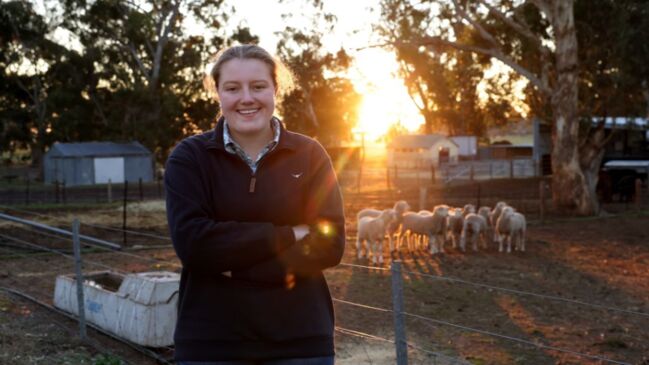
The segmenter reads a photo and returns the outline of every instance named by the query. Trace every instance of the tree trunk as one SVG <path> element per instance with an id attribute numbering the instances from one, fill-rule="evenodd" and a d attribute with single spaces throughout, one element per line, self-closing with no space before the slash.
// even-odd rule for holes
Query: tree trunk
<path id="1" fill-rule="evenodd" d="M 591 157 L 590 161 L 580 158 L 580 146 L 578 107 L 578 66 L 577 41 L 573 9 L 573 0 L 554 0 L 550 6 L 550 19 L 555 37 L 557 82 L 554 86 L 552 97 L 552 107 L 554 116 L 552 161 L 553 171 L 553 201 L 556 207 L 561 211 L 573 212 L 579 215 L 592 215 L 597 213 L 598 207 L 595 187 L 597 183 L 599 164 L 593 166 Z"/>

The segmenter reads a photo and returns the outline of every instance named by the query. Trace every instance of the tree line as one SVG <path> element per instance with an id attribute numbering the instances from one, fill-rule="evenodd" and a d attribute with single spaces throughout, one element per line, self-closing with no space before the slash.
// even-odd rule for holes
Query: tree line
<path id="1" fill-rule="evenodd" d="M 525 79 L 524 104 L 529 117 L 536 117 L 553 127 L 552 166 L 555 204 L 566 210 L 588 215 L 598 210 L 595 190 L 606 137 L 603 123 L 593 125 L 593 117 L 646 117 L 649 113 L 649 2 L 638 0 L 422 0 L 382 0 L 376 3 L 380 18 L 368 47 L 380 46 L 395 52 L 403 78 L 413 101 L 426 121 L 422 132 L 443 130 L 452 135 L 469 134 L 484 136 L 488 127 L 523 117 L 513 105 L 516 84 Z M 234 9 L 225 6 L 223 0 L 142 0 L 55 0 L 43 2 L 45 10 L 36 11 L 36 1 L 7 1 L 0 3 L 0 150 L 10 152 L 27 148 L 35 165 L 54 141 L 138 140 L 154 152 L 157 160 L 163 163 L 172 146 L 185 136 L 212 128 L 219 106 L 201 87 L 208 57 L 221 48 L 235 42 L 257 43 L 260 39 L 245 26 L 231 26 Z M 278 109 L 288 128 L 320 138 L 323 145 L 351 139 L 351 128 L 356 124 L 361 97 L 344 72 L 354 60 L 348 50 L 326 51 L 321 39 L 336 26 L 336 17 L 326 12 L 323 0 L 312 0 L 313 18 L 309 27 L 296 28 L 289 13 L 275 53 L 294 71 L 298 87 L 284 98 Z M 493 79 L 484 78 L 495 59 L 508 67 L 509 73 Z M 196 36 L 183 24 L 195 23 L 202 31 Z M 62 41 L 61 29 L 72 36 L 73 42 Z"/>

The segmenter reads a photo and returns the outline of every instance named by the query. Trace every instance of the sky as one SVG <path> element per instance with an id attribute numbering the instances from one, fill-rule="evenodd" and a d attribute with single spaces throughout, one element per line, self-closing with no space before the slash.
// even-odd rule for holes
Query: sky
<path id="1" fill-rule="evenodd" d="M 396 76 L 398 66 L 393 54 L 380 48 L 357 49 L 380 42 L 371 36 L 372 24 L 377 24 L 380 14 L 377 0 L 324 0 L 324 12 L 329 12 L 337 16 L 337 23 L 332 33 L 326 35 L 322 40 L 327 50 L 334 52 L 342 48 L 356 59 L 348 74 L 357 91 L 363 95 L 364 99 L 361 109 L 360 119 L 356 131 L 365 133 L 369 140 L 376 139 L 386 132 L 390 125 L 398 121 L 409 130 L 415 131 L 424 121 L 410 97 L 402 80 Z M 283 30 L 288 22 L 281 18 L 281 14 L 293 14 L 290 26 L 308 26 L 310 20 L 308 11 L 307 0 L 286 0 L 282 3 L 275 1 L 249 0 L 225 0 L 226 6 L 233 6 L 236 11 L 231 24 L 245 23 L 260 39 L 260 45 L 270 51 L 275 51 L 278 38 L 275 33 Z"/>

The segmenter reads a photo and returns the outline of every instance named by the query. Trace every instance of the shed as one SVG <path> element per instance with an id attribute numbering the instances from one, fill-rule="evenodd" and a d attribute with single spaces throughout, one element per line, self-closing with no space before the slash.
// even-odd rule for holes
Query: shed
<path id="1" fill-rule="evenodd" d="M 43 163 L 44 169 L 44 179 L 45 183 L 64 182 L 68 186 L 103 184 L 108 183 L 109 179 L 113 183 L 122 183 L 126 181 L 137 181 L 141 178 L 143 182 L 152 182 L 154 175 L 153 157 L 151 152 L 138 142 L 123 143 L 107 142 L 84 142 L 82 143 L 55 143 L 45 155 Z"/>
<path id="2" fill-rule="evenodd" d="M 442 163 L 458 163 L 459 146 L 446 136 L 438 134 L 429 134 L 427 135 L 404 135 L 396 136 L 388 146 L 387 157 L 388 167 L 410 168 L 430 166 L 438 166 Z"/>

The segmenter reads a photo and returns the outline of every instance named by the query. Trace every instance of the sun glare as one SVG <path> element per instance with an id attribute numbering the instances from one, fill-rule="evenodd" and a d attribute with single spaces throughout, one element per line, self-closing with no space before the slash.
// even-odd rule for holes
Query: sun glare
<path id="1" fill-rule="evenodd" d="M 358 90 L 363 96 L 363 101 L 360 110 L 358 124 L 354 130 L 359 134 L 363 134 L 368 141 L 375 141 L 386 134 L 392 125 L 399 123 L 409 131 L 415 132 L 423 122 L 423 118 L 410 98 L 403 82 L 397 75 L 397 63 L 392 53 L 379 49 L 368 49 L 358 53 L 355 62 L 355 66 L 350 72 L 350 77 Z"/>

